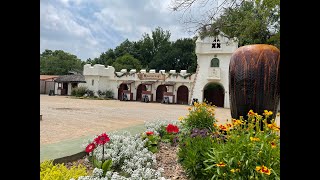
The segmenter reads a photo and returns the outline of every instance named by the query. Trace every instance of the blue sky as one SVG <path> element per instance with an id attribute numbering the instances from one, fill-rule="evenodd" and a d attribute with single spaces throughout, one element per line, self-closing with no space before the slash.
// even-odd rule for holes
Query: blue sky
<path id="1" fill-rule="evenodd" d="M 164 30 L 169 30 L 171 34 L 171 41 L 182 38 L 195 36 L 187 32 L 183 25 L 179 20 L 181 16 L 176 12 L 172 12 L 169 8 L 170 0 L 40 0 L 40 53 L 46 49 L 55 50 L 62 50 L 77 55 L 77 57 L 85 61 L 85 59 L 98 57 L 101 53 L 106 51 L 110 48 L 114 49 L 117 46 L 127 38 L 131 41 L 136 41 L 142 38 L 142 34 L 147 33 L 151 34 L 152 30 L 159 26 Z"/>

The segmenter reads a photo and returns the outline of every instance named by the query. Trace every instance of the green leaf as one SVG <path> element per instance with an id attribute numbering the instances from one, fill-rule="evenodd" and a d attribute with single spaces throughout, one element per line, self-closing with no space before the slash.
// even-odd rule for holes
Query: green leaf
<path id="1" fill-rule="evenodd" d="M 101 167 L 102 163 L 100 162 L 95 158 L 93 158 L 93 162 L 94 166 L 101 169 Z"/>
<path id="2" fill-rule="evenodd" d="M 110 169 L 112 165 L 112 160 L 110 159 L 106 161 L 102 164 L 103 173 L 105 176 L 105 174 L 109 169 L 110 171 Z"/>

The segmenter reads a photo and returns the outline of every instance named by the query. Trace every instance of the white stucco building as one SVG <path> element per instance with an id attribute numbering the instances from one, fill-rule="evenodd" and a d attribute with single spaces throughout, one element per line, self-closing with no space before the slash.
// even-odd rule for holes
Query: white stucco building
<path id="1" fill-rule="evenodd" d="M 171 103 L 186 104 L 190 104 L 195 97 L 200 102 L 206 99 L 208 101 L 219 107 L 229 108 L 229 95 L 228 88 L 229 63 L 232 53 L 238 48 L 238 44 L 235 40 L 230 40 L 222 35 L 215 37 L 207 37 L 203 39 L 198 38 L 196 42 L 196 51 L 198 66 L 196 72 L 191 74 L 182 69 L 179 73 L 174 70 L 167 72 L 163 70 L 158 71 L 160 72 L 141 70 L 137 72 L 131 69 L 128 73 L 126 69 L 123 69 L 119 72 L 115 72 L 115 69 L 111 66 L 106 67 L 102 65 L 97 64 L 93 66 L 89 64 L 84 65 L 83 75 L 84 75 L 86 83 L 81 84 L 81 86 L 85 86 L 96 93 L 98 90 L 103 91 L 109 89 L 113 91 L 115 95 L 115 98 L 122 100 L 125 96 L 130 100 L 134 100 L 141 101 L 146 98 L 152 101 L 162 102 L 163 100 L 168 101 Z"/>

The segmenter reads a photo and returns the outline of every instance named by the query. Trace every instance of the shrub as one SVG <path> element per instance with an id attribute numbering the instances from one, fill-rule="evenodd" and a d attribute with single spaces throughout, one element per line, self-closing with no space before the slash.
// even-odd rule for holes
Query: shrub
<path id="1" fill-rule="evenodd" d="M 53 165 L 53 161 L 52 160 L 48 160 L 41 163 L 40 164 L 40 180 L 50 180 L 57 179 L 64 180 L 68 180 L 72 178 L 76 179 L 81 176 L 85 176 L 87 175 L 86 168 L 83 166 L 82 165 L 74 166 L 73 167 L 69 169 L 63 164 L 59 164 Z"/>
<path id="2" fill-rule="evenodd" d="M 102 146 L 96 147 L 94 151 L 90 152 L 89 155 L 92 156 L 101 164 L 103 160 L 110 159 L 112 160 L 112 166 L 108 172 L 107 171 L 105 177 L 113 176 L 117 176 L 125 178 L 140 179 L 136 177 L 148 177 L 152 175 L 152 178 L 156 179 L 160 179 L 161 175 L 161 169 L 156 169 L 156 159 L 155 155 L 146 148 L 145 149 L 145 145 L 148 139 L 142 140 L 140 135 L 132 136 L 127 131 L 122 134 L 109 134 L 110 141 Z M 90 140 L 89 142 L 83 145 L 86 147 L 94 141 Z"/>
<path id="3" fill-rule="evenodd" d="M 215 131 L 215 127 L 212 125 L 217 122 L 217 121 L 214 116 L 214 106 L 204 103 L 206 102 L 200 103 L 195 102 L 193 107 L 188 108 L 189 112 L 189 114 L 184 118 L 179 118 L 181 121 L 182 126 L 187 129 L 191 130 L 195 128 L 201 129 L 205 128 L 209 130 L 210 132 L 214 132 Z"/>
<path id="4" fill-rule="evenodd" d="M 80 97 L 85 95 L 88 89 L 85 87 L 77 87 L 73 89 L 72 88 L 71 95 L 73 96 Z"/>
<path id="5" fill-rule="evenodd" d="M 114 97 L 114 92 L 111 90 L 106 90 L 105 93 L 105 97 L 108 98 L 113 99 Z"/>
<path id="6" fill-rule="evenodd" d="M 152 131 L 148 131 L 146 132 L 141 134 L 141 138 L 144 140 L 146 139 L 148 140 L 145 145 L 145 147 L 147 147 L 149 151 L 152 151 L 150 152 L 154 153 L 158 152 L 158 143 L 160 139 L 161 138 L 157 135 L 155 135 Z"/>
<path id="7" fill-rule="evenodd" d="M 94 91 L 87 89 L 85 94 L 89 97 L 94 97 Z"/>
<path id="8" fill-rule="evenodd" d="M 203 174 L 205 168 L 205 164 L 203 162 L 207 159 L 205 155 L 209 151 L 213 144 L 212 139 L 208 136 L 206 137 L 197 136 L 193 137 L 186 137 L 179 141 L 179 150 L 177 154 L 178 156 L 178 160 L 181 164 L 182 166 L 185 170 L 188 176 L 192 179 L 207 180 L 207 176 Z"/>
<path id="9" fill-rule="evenodd" d="M 207 153 L 205 162 L 206 166 L 205 172 L 207 175 L 208 179 L 280 179 L 280 138 L 278 134 L 280 129 L 274 122 L 271 124 L 267 124 L 267 119 L 273 112 L 264 111 L 265 118 L 255 113 L 251 110 L 248 114 L 248 121 L 243 121 L 242 117 L 238 120 L 233 120 L 231 124 L 227 124 L 219 127 L 226 133 L 227 140 L 223 142 L 218 139 L 213 140 L 216 142 L 212 145 L 212 149 Z"/>

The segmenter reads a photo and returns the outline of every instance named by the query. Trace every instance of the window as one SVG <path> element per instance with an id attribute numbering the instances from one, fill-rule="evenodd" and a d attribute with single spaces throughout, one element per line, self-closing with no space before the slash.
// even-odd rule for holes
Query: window
<path id="1" fill-rule="evenodd" d="M 219 59 L 217 58 L 213 58 L 211 61 L 211 67 L 219 67 Z"/>
<path id="2" fill-rule="evenodd" d="M 221 44 L 219 39 L 216 37 L 215 37 L 212 44 L 212 48 L 221 48 Z"/>
<path id="3" fill-rule="evenodd" d="M 94 86 L 94 80 L 92 80 L 92 86 Z"/>

